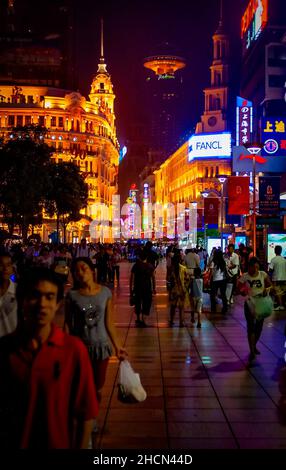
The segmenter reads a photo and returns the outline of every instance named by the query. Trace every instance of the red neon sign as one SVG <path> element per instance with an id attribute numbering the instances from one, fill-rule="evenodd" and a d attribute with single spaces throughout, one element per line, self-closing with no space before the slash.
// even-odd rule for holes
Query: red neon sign
<path id="1" fill-rule="evenodd" d="M 260 29 L 264 29 L 268 19 L 268 0 L 250 0 L 248 5 L 243 15 L 241 22 L 241 38 L 243 38 L 245 34 L 249 29 L 254 19 L 258 23 L 260 23 Z"/>

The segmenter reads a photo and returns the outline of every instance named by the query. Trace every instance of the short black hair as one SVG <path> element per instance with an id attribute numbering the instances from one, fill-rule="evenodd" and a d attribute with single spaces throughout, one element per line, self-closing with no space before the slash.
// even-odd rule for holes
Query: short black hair
<path id="1" fill-rule="evenodd" d="M 281 255 L 282 251 L 282 246 L 278 245 L 276 245 L 275 248 L 275 254 L 277 255 Z"/>
<path id="2" fill-rule="evenodd" d="M 18 283 L 16 293 L 16 297 L 19 305 L 21 304 L 25 298 L 29 295 L 34 287 L 41 281 L 46 281 L 56 286 L 58 290 L 57 295 L 57 302 L 59 302 L 63 299 L 64 295 L 64 286 L 62 281 L 58 274 L 51 270 L 47 268 L 41 267 L 36 267 L 25 271 L 20 278 Z"/>
<path id="3" fill-rule="evenodd" d="M 248 266 L 250 267 L 255 265 L 256 264 L 260 265 L 260 263 L 257 257 L 252 257 L 249 259 Z"/>

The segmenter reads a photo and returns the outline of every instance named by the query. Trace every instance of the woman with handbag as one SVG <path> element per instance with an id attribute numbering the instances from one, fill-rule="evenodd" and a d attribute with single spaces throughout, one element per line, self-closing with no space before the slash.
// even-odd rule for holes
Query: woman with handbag
<path id="1" fill-rule="evenodd" d="M 119 360 L 124 360 L 128 355 L 126 350 L 121 346 L 121 342 L 118 337 L 113 318 L 112 293 L 106 286 L 101 285 L 96 282 L 95 275 L 94 266 L 90 258 L 79 257 L 74 260 L 72 270 L 74 281 L 74 285 L 73 289 L 69 291 L 66 298 L 65 313 L 65 322 L 64 329 L 72 335 L 77 336 L 82 339 L 87 347 L 92 364 L 98 400 L 101 401 L 101 390 L 104 385 L 109 359 L 112 355 L 112 344 L 115 350 L 115 354 Z"/>
<path id="2" fill-rule="evenodd" d="M 273 304 L 271 299 L 268 295 L 271 287 L 271 282 L 269 277 L 266 272 L 259 270 L 259 262 L 257 258 L 254 257 L 249 260 L 248 267 L 248 272 L 243 274 L 238 281 L 237 287 L 240 294 L 247 297 L 244 306 L 244 312 L 247 324 L 247 332 L 250 351 L 249 362 L 253 361 L 258 353 L 260 354 L 256 346 L 262 332 L 264 319 L 272 314 Z"/>

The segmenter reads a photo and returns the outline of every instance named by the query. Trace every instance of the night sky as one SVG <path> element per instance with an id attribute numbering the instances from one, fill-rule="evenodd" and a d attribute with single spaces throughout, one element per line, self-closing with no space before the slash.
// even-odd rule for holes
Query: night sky
<path id="1" fill-rule="evenodd" d="M 212 59 L 212 36 L 218 25 L 219 17 L 219 0 L 165 0 L 111 0 L 104 2 L 86 0 L 78 13 L 80 28 L 78 33 L 80 85 L 80 89 L 86 96 L 89 92 L 91 80 L 96 71 L 100 49 L 100 33 L 99 29 L 100 17 L 104 17 L 105 41 L 105 49 L 104 53 L 113 82 L 116 96 L 116 110 L 118 135 L 121 145 L 125 141 L 129 123 L 141 119 L 146 113 L 146 104 L 142 99 L 142 84 L 146 75 L 143 65 L 143 58 L 156 52 L 156 46 L 164 42 L 169 42 L 178 54 L 186 58 L 187 66 L 184 72 L 185 85 L 184 131 L 190 130 L 198 121 L 203 110 L 203 88 L 209 85 L 210 77 L 209 69 Z M 248 2 L 247 0 L 224 0 L 224 20 L 231 39 L 232 70 L 236 76 L 239 69 L 240 57 L 240 22 L 241 16 Z"/>

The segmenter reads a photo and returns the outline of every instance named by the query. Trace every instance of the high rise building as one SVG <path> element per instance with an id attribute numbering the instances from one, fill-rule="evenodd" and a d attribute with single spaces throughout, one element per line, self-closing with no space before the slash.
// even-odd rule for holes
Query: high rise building
<path id="1" fill-rule="evenodd" d="M 205 102 L 204 112 L 196 126 L 196 133 L 170 156 L 155 173 L 155 179 L 156 201 L 165 204 L 170 203 L 180 203 L 194 201 L 202 202 L 202 191 L 220 191 L 221 185 L 218 179 L 219 175 L 231 175 L 231 147 L 230 134 L 226 132 L 230 130 L 228 119 L 230 112 L 230 102 L 229 98 L 230 92 L 229 69 L 228 63 L 230 54 L 229 38 L 225 31 L 221 11 L 221 15 L 218 28 L 213 36 L 213 60 L 210 68 L 211 72 L 210 87 L 204 88 Z M 213 151 L 208 153 L 212 146 Z"/>
<path id="2" fill-rule="evenodd" d="M 163 153 L 163 160 L 172 153 L 178 142 L 182 130 L 180 127 L 180 114 L 183 85 L 183 76 L 181 71 L 186 65 L 185 59 L 174 54 L 171 49 L 170 45 L 166 43 L 159 47 L 156 55 L 148 57 L 144 60 L 144 67 L 148 69 L 149 73 L 146 79 L 146 96 L 150 105 L 150 146 L 152 150 L 161 150 Z"/>
<path id="3" fill-rule="evenodd" d="M 242 17 L 241 26 L 242 51 L 241 96 L 253 102 L 257 126 L 261 116 L 278 116 L 286 113 L 285 96 L 286 70 L 286 9 L 284 0 L 260 0 L 258 1 L 250 0 Z"/>
<path id="4" fill-rule="evenodd" d="M 73 0 L 50 0 L 44 3 L 34 0 L 4 0 L 0 10 L 0 84 L 10 83 L 26 85 L 50 86 L 69 89 L 77 89 L 76 65 L 77 61 L 76 44 L 77 31 L 76 22 L 76 13 L 77 3 Z"/>

